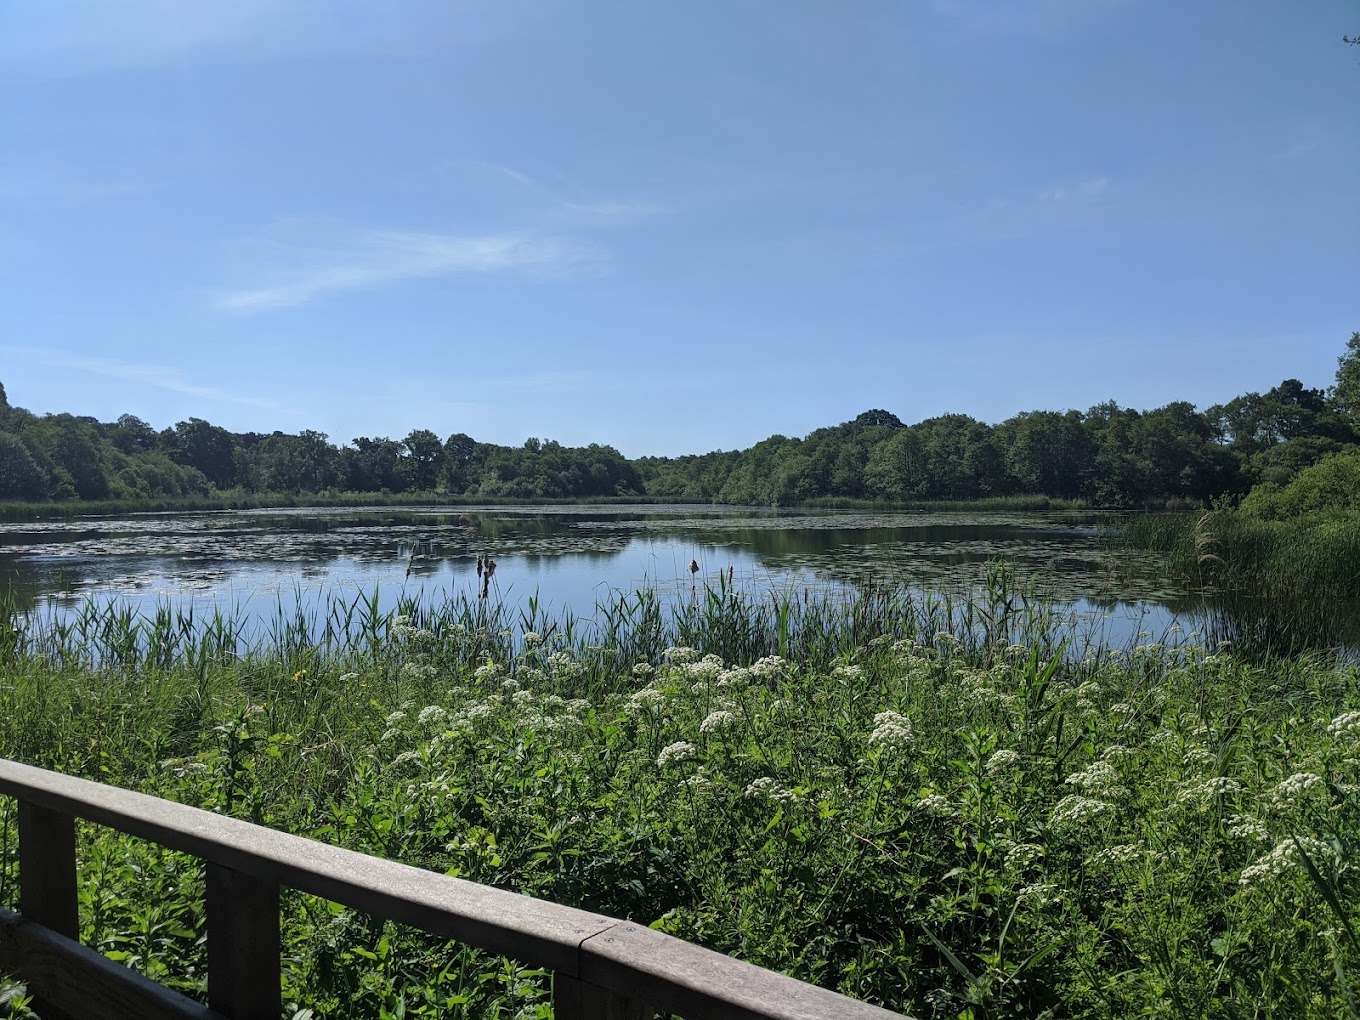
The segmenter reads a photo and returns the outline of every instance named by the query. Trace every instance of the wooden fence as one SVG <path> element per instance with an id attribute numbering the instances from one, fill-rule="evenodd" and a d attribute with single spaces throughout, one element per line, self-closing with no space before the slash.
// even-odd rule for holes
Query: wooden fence
<path id="1" fill-rule="evenodd" d="M 27 981 L 43 1020 L 66 1015 L 84 1018 L 220 1018 L 277 1020 L 281 1015 L 279 890 L 286 886 L 551 971 L 556 1015 L 561 1020 L 636 1020 L 659 1013 L 698 1018 L 793 1020 L 880 1020 L 898 1015 L 628 922 L 403 865 L 145 795 L 0 759 L 0 793 L 17 798 L 21 913 L 0 909 L 0 971 Z M 82 818 L 200 858 L 205 862 L 209 1003 L 206 1007 L 78 944 L 75 818 Z"/>

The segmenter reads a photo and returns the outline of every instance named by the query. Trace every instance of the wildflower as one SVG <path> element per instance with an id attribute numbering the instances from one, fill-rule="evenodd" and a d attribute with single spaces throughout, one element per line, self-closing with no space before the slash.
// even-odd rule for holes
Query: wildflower
<path id="1" fill-rule="evenodd" d="M 1141 848 L 1135 844 L 1117 844 L 1098 851 L 1089 858 L 1090 863 L 1094 865 L 1117 865 L 1129 863 L 1138 859 L 1141 855 Z"/>
<path id="2" fill-rule="evenodd" d="M 915 743 L 911 722 L 908 718 L 893 711 L 882 711 L 874 716 L 874 729 L 868 738 L 870 743 L 889 749 L 907 750 L 913 748 Z"/>
<path id="3" fill-rule="evenodd" d="M 985 770 L 989 773 L 995 773 L 1009 770 L 1018 766 L 1021 759 L 1020 753 L 1012 749 L 1002 749 L 991 755 L 985 765 Z"/>
<path id="4" fill-rule="evenodd" d="M 776 676 L 786 668 L 787 664 L 785 660 L 776 655 L 763 657 L 750 666 L 750 674 L 757 679 L 766 679 Z"/>
<path id="5" fill-rule="evenodd" d="M 1006 854 L 1004 864 L 1006 870 L 1019 873 L 1025 871 L 1037 861 L 1044 856 L 1044 850 L 1041 845 L 1030 843 L 1021 843 L 1011 847 Z"/>
<path id="6" fill-rule="evenodd" d="M 663 748 L 657 759 L 657 767 L 664 768 L 673 764 L 678 764 L 693 757 L 695 753 L 694 745 L 685 741 L 676 741 Z"/>
<path id="7" fill-rule="evenodd" d="M 778 802 L 792 801 L 797 798 L 793 792 L 780 784 L 773 777 L 763 776 L 753 781 L 745 788 L 744 795 L 749 798 L 756 799 L 763 799 Z"/>
<path id="8" fill-rule="evenodd" d="M 345 672 L 339 678 L 339 682 L 342 684 L 348 684 L 358 679 L 360 675 L 356 672 Z"/>
<path id="9" fill-rule="evenodd" d="M 681 664 L 696 661 L 699 657 L 699 652 L 695 649 L 685 646 L 673 646 L 667 648 L 663 654 L 664 658 L 673 663 Z"/>
<path id="10" fill-rule="evenodd" d="M 522 638 L 524 645 L 528 648 L 535 647 L 543 643 L 543 637 L 537 633 L 532 631 L 528 631 L 523 634 Z"/>
<path id="11" fill-rule="evenodd" d="M 1351 711 L 1339 715 L 1333 719 L 1326 729 L 1331 736 L 1346 736 L 1360 734 L 1360 711 Z"/>
<path id="12" fill-rule="evenodd" d="M 1244 788 L 1238 780 L 1224 776 L 1215 776 L 1193 785 L 1184 788 L 1178 798 L 1182 802 L 1201 803 L 1205 806 L 1219 796 L 1228 796 L 1241 793 Z"/>
<path id="13" fill-rule="evenodd" d="M 519 690 L 521 686 L 518 680 L 511 678 L 506 678 L 500 685 L 502 689 L 508 692 L 514 692 Z"/>
<path id="14" fill-rule="evenodd" d="M 1063 797 L 1055 807 L 1050 819 L 1050 825 L 1059 830 L 1079 826 L 1114 811 L 1114 806 L 1108 802 L 1075 794 Z"/>
<path id="15" fill-rule="evenodd" d="M 1322 778 L 1314 773 L 1306 772 L 1300 772 L 1292 775 L 1278 785 L 1275 792 L 1277 798 L 1281 800 L 1294 800 L 1313 787 L 1323 782 Z"/>
<path id="16" fill-rule="evenodd" d="M 412 750 L 403 752 L 395 757 L 390 765 L 393 769 L 399 769 L 403 766 L 412 763 L 421 761 L 421 754 L 417 751 Z"/>
<path id="17" fill-rule="evenodd" d="M 308 676 L 308 672 L 305 668 L 297 671 L 292 675 L 292 682 L 297 683 L 306 680 Z"/>
<path id="18" fill-rule="evenodd" d="M 1297 844 L 1294 838 L 1283 840 L 1256 863 L 1243 869 L 1239 879 L 1239 886 L 1252 886 L 1281 876 L 1302 866 L 1300 847 L 1310 860 L 1316 863 L 1330 856 L 1331 848 L 1321 841 L 1308 837 L 1297 837 Z"/>
<path id="19" fill-rule="evenodd" d="M 649 677 L 655 672 L 655 668 L 648 662 L 637 662 L 632 668 L 632 675 L 639 678 Z"/>
<path id="20" fill-rule="evenodd" d="M 421 725 L 440 725 L 447 719 L 447 711 L 438 705 L 432 705 L 424 708 L 420 711 L 417 717 L 417 722 Z"/>
<path id="21" fill-rule="evenodd" d="M 736 724 L 737 720 L 735 715 L 730 711 L 721 710 L 710 713 L 700 725 L 700 732 L 706 734 L 728 728 Z"/>
<path id="22" fill-rule="evenodd" d="M 1266 841 L 1269 837 L 1268 830 L 1265 824 L 1255 818 L 1245 815 L 1233 815 L 1228 819 L 1227 830 L 1230 835 L 1238 838 L 1259 841 Z"/>
<path id="23" fill-rule="evenodd" d="M 514 691 L 511 699 L 514 704 L 522 706 L 526 705 L 533 701 L 535 696 L 532 691 L 524 690 Z"/>
<path id="24" fill-rule="evenodd" d="M 386 724 L 393 725 L 406 719 L 406 712 L 398 710 L 389 714 L 386 718 Z"/>
<path id="25" fill-rule="evenodd" d="M 641 711 L 664 704 L 665 698 L 662 693 L 651 687 L 646 687 L 636 692 L 630 696 L 625 707 L 630 712 Z"/>
<path id="26" fill-rule="evenodd" d="M 715 680 L 722 671 L 721 659 L 716 662 L 709 660 L 717 657 L 706 657 L 700 661 L 688 663 L 682 666 L 685 674 L 689 679 L 697 683 L 702 683 Z"/>
<path id="27" fill-rule="evenodd" d="M 842 680 L 849 681 L 855 681 L 861 679 L 864 671 L 860 665 L 838 665 L 832 671 L 832 675 Z"/>
<path id="28" fill-rule="evenodd" d="M 701 789 L 711 786 L 711 781 L 703 774 L 697 773 L 688 777 L 682 781 L 681 785 L 687 788 L 694 789 Z"/>
<path id="29" fill-rule="evenodd" d="M 1085 792 L 1116 798 L 1121 797 L 1127 792 L 1120 783 L 1121 778 L 1116 770 L 1108 761 L 1100 760 L 1093 763 L 1085 769 L 1069 776 L 1065 781 L 1067 785 L 1072 785 Z"/>
<path id="30" fill-rule="evenodd" d="M 474 678 L 483 682 L 495 679 L 500 675 L 500 668 L 496 663 L 490 661 L 478 667 L 474 672 Z"/>
<path id="31" fill-rule="evenodd" d="M 916 809 L 932 815 L 946 815 L 951 813 L 951 804 L 947 797 L 940 794 L 929 794 L 919 799 L 915 805 Z"/>
<path id="32" fill-rule="evenodd" d="M 1055 904 L 1061 901 L 1062 895 L 1058 886 L 1051 883 L 1036 883 L 1023 887 L 1018 894 L 1022 897 L 1032 897 L 1038 900 L 1040 906 L 1047 906 Z"/>

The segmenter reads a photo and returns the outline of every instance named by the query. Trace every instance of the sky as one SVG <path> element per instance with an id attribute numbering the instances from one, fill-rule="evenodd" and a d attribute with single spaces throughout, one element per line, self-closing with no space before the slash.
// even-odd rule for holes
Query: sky
<path id="1" fill-rule="evenodd" d="M 1356 0 L 863 0 L 690 0 L 674 3 L 465 0 L 8 0 L 0 9 L 0 377 L 11 403 L 34 411 L 140 417 L 159 429 L 196 415 L 235 431 L 324 431 L 334 443 L 425 429 L 516 446 L 529 437 L 613 445 L 629 456 L 743 448 L 772 434 L 798 436 L 881 407 L 909 422 L 956 411 L 993 423 L 1025 410 L 1085 408 L 1109 399 L 1144 410 L 1181 399 L 1203 407 L 1292 378 L 1326 387 L 1360 315 L 1360 50 Z"/>

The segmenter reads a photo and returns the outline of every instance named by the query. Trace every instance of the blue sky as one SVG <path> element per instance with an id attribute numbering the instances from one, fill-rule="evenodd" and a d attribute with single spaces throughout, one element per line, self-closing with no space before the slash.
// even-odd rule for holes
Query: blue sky
<path id="1" fill-rule="evenodd" d="M 1360 51 L 1339 38 L 1360 33 L 1360 6 L 1351 0 L 945 0 L 857 4 L 803 2 L 567 3 L 205 0 L 10 0 L 0 10 L 0 378 L 16 405 L 112 418 L 129 411 L 159 428 L 195 415 L 239 431 L 320 429 L 339 442 L 424 428 L 516 445 L 529 436 L 613 444 L 630 456 L 740 448 L 776 432 L 795 436 L 881 406 L 908 421 L 958 411 L 995 423 L 1021 410 L 1083 408 L 1108 398 L 1143 409 L 1183 398 L 1204 406 L 1293 377 L 1324 387 L 1360 313 Z"/>

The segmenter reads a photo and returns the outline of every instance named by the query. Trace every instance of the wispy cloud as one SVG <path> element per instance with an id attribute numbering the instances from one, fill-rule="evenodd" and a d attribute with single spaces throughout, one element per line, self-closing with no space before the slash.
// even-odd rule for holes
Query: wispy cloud
<path id="1" fill-rule="evenodd" d="M 1041 200 L 1052 202 L 1089 202 L 1099 199 L 1107 193 L 1110 181 L 1105 177 L 1098 177 L 1071 184 L 1058 185 L 1043 190 L 1040 194 Z"/>
<path id="2" fill-rule="evenodd" d="M 27 356 L 40 363 L 50 367 L 80 371 L 123 382 L 129 382 L 178 393 L 202 399 L 227 402 L 277 410 L 280 406 L 272 401 L 229 392 L 215 387 L 199 385 L 189 380 L 181 369 L 173 366 L 132 362 L 109 358 L 99 358 L 23 348 L 5 348 L 11 352 Z"/>
<path id="3" fill-rule="evenodd" d="M 557 181 L 551 184 L 521 170 L 494 161 L 474 160 L 465 164 L 509 180 L 548 203 L 550 218 L 554 223 L 596 227 L 629 225 L 669 213 L 671 209 L 658 203 L 638 198 L 603 198 L 586 194 L 586 189 L 560 175 L 555 175 Z"/>
<path id="4" fill-rule="evenodd" d="M 603 260 L 599 253 L 565 239 L 528 233 L 506 233 L 475 236 L 372 230 L 341 239 L 320 240 L 307 244 L 268 242 L 277 265 L 266 282 L 218 293 L 214 304 L 225 310 L 247 312 L 298 306 L 342 292 L 374 288 L 406 280 L 526 270 L 555 276 L 596 266 Z"/>

